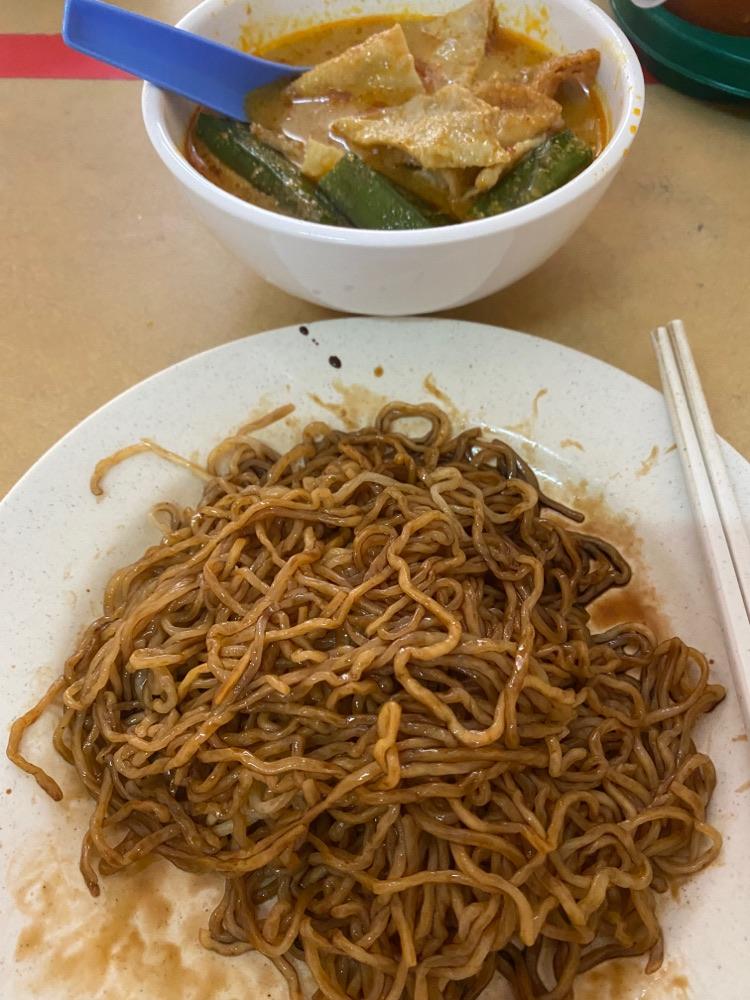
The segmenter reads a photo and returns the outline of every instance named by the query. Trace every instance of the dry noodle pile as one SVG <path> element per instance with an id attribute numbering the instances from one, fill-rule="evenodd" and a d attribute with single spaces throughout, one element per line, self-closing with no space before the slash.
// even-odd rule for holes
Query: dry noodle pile
<path id="1" fill-rule="evenodd" d="M 162 542 L 111 578 L 100 618 L 88 627 L 56 687 L 14 729 L 9 753 L 53 795 L 61 794 L 52 780 L 19 755 L 23 730 L 64 690 L 56 748 L 78 771 L 95 801 L 80 866 L 93 893 L 99 878 L 157 853 L 186 871 L 223 873 L 226 887 L 204 937 L 206 946 L 224 954 L 262 951 L 285 976 L 292 999 L 302 997 L 293 959 L 304 960 L 325 1000 L 465 1000 L 477 997 L 497 970 L 521 1000 L 571 999 L 576 975 L 612 957 L 648 954 L 648 969 L 658 968 L 663 948 L 654 902 L 672 880 L 696 873 L 716 858 L 721 839 L 704 817 L 715 783 L 714 765 L 693 745 L 692 728 L 723 696 L 702 655 L 675 638 L 660 644 L 642 624 L 625 624 L 597 636 L 589 632 L 587 607 L 599 594 L 627 582 L 631 571 L 612 545 L 569 528 L 578 517 L 542 495 L 532 470 L 504 443 L 470 429 L 456 436 L 439 408 L 392 403 L 371 427 L 347 433 L 311 423 L 297 446 L 282 457 L 246 432 L 225 441 L 210 456 L 205 492 L 196 510 L 160 505 L 170 523 Z M 405 418 L 419 418 L 420 435 L 407 436 Z"/>

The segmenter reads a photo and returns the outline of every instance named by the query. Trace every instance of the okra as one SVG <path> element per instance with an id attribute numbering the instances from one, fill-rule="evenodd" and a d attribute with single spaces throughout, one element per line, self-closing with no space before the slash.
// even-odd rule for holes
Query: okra
<path id="1" fill-rule="evenodd" d="M 259 191 L 274 198 L 282 210 L 295 217 L 308 221 L 332 225 L 348 225 L 348 221 L 286 157 L 254 136 L 249 126 L 240 122 L 206 113 L 199 113 L 194 132 L 215 157 L 246 180 Z"/>
<path id="2" fill-rule="evenodd" d="M 434 224 L 413 202 L 402 194 L 381 174 L 371 168 L 360 158 L 352 154 L 347 154 L 319 181 L 319 188 L 340 212 L 344 214 L 357 228 L 384 230 L 406 230 L 428 228 Z"/>
<path id="3" fill-rule="evenodd" d="M 471 214 L 473 218 L 484 218 L 526 205 L 554 191 L 568 182 L 593 161 L 593 153 L 590 147 L 568 129 L 546 140 L 530 152 L 502 177 L 494 187 L 479 197 L 474 203 Z"/>

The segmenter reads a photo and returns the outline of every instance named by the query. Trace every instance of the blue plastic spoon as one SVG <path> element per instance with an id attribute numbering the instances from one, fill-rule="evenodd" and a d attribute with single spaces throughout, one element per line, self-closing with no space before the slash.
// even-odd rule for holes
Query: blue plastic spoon
<path id="1" fill-rule="evenodd" d="M 245 98 L 251 90 L 283 77 L 290 78 L 298 75 L 305 69 L 262 59 L 155 20 L 119 9 L 99 0 L 66 0 L 63 23 L 63 39 L 68 46 L 207 107 L 236 119 L 246 121 Z"/>

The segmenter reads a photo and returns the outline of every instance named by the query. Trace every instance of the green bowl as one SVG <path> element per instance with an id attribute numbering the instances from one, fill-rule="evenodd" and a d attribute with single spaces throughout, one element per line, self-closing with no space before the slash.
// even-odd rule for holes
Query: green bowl
<path id="1" fill-rule="evenodd" d="M 615 18 L 642 55 L 645 63 L 654 75 L 667 85 L 696 98 L 717 101 L 750 100 L 750 38 L 726 35 L 701 28 L 672 14 L 664 8 L 646 9 L 637 8 L 628 0 L 611 0 Z"/>

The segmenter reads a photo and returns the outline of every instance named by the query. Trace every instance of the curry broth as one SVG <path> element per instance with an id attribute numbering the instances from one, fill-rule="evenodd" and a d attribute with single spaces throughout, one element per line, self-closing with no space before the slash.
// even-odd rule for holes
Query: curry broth
<path id="1" fill-rule="evenodd" d="M 378 33 L 400 24 L 417 63 L 428 54 L 424 48 L 429 42 L 419 28 L 429 17 L 413 14 L 353 18 L 319 25 L 292 33 L 258 48 L 255 53 L 272 60 L 300 66 L 312 66 L 329 60 Z M 336 99 L 291 101 L 283 94 L 287 81 L 280 81 L 250 93 L 247 104 L 249 120 L 287 138 L 292 143 L 311 139 L 345 146 L 344 140 L 331 133 L 331 125 L 338 118 L 357 113 L 358 107 L 343 95 Z M 605 107 L 597 88 L 588 89 L 578 84 L 567 82 L 557 95 L 566 125 L 599 155 L 608 138 L 608 122 Z M 476 77 L 481 80 L 500 70 L 511 77 L 556 55 L 538 41 L 513 31 L 497 26 Z M 233 194 L 266 208 L 279 209 L 265 196 L 214 157 L 191 132 L 187 140 L 187 155 L 191 163 L 214 183 Z M 380 172 L 460 220 L 467 207 L 447 200 L 434 187 L 403 167 L 395 168 L 375 153 L 365 157 Z"/>
<path id="2" fill-rule="evenodd" d="M 414 26 L 428 19 L 424 16 L 411 14 L 377 15 L 341 20 L 309 27 L 274 40 L 257 49 L 255 54 L 271 60 L 299 66 L 311 66 L 335 57 L 353 46 L 363 42 L 373 35 L 386 30 L 400 23 L 410 43 L 409 33 Z"/>
<path id="3" fill-rule="evenodd" d="M 373 35 L 400 23 L 418 65 L 425 37 L 419 30 L 419 25 L 430 18 L 418 15 L 403 14 L 399 15 L 356 18 L 316 26 L 276 40 L 260 49 L 257 54 L 270 59 L 295 65 L 311 66 L 332 58 Z M 314 121 L 314 138 L 330 140 L 328 129 L 330 122 L 349 112 L 341 105 L 334 106 L 328 122 L 319 108 L 310 107 L 321 102 L 298 102 L 298 107 L 290 106 L 280 97 L 284 84 L 280 83 L 250 95 L 249 103 L 254 119 L 270 128 L 279 128 L 293 138 L 299 138 L 304 129 L 304 120 Z M 570 128 L 598 154 L 607 141 L 607 117 L 603 102 L 596 87 L 589 91 L 578 85 L 565 84 L 558 96 L 566 125 Z M 476 78 L 484 80 L 499 70 L 511 75 L 540 63 L 556 54 L 537 41 L 509 29 L 497 28 L 493 35 L 491 44 Z"/>

